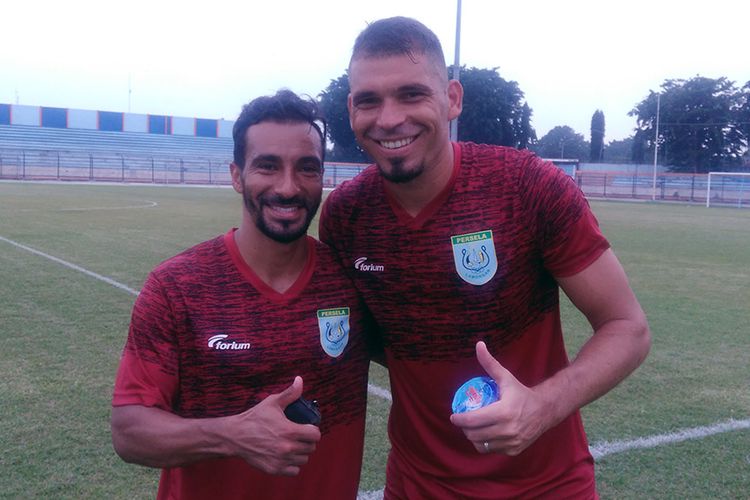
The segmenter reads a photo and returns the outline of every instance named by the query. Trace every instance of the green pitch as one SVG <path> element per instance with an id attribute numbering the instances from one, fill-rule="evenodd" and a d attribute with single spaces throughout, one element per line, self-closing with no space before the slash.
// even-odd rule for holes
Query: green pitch
<path id="1" fill-rule="evenodd" d="M 0 498 L 153 498 L 159 472 L 121 462 L 111 448 L 108 423 L 111 389 L 134 297 L 127 289 L 138 290 L 152 266 L 187 247 L 218 234 L 239 223 L 240 201 L 232 189 L 0 183 L 0 464 Z M 750 420 L 750 211 L 693 206 L 592 202 L 592 207 L 625 268 L 649 318 L 654 338 L 652 353 L 637 373 L 608 395 L 583 410 L 591 445 L 604 453 L 597 461 L 597 476 L 601 498 L 745 498 L 750 488 L 750 429 L 704 433 L 685 441 L 653 439 L 684 429 L 714 429 L 717 424 Z M 381 397 L 370 394 L 365 462 L 360 489 L 368 492 L 382 489 L 388 444 L 385 430 L 389 403 Z M 570 304 L 563 300 L 563 318 L 571 357 L 590 332 L 587 325 Z M 615 453 L 607 443 L 627 443 L 642 437 L 648 446 Z M 387 372 L 374 365 L 370 383 L 388 389 Z M 120 288 L 82 271 L 113 280 Z M 80 267 L 74 270 L 49 256 Z"/>

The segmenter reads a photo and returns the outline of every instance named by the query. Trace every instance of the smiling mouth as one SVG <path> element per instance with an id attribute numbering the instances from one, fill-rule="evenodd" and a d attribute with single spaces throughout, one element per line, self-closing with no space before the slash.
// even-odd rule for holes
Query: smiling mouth
<path id="1" fill-rule="evenodd" d="M 268 205 L 273 211 L 290 214 L 302 209 L 302 207 L 298 205 L 276 205 L 270 204 L 272 205 Z"/>
<path id="2" fill-rule="evenodd" d="M 379 145 L 386 149 L 390 149 L 390 150 L 399 148 L 404 147 L 410 144 L 415 140 L 416 136 L 411 136 L 413 137 L 409 137 L 396 140 L 387 140 L 377 141 Z"/>
<path id="3" fill-rule="evenodd" d="M 272 216 L 280 219 L 284 219 L 297 218 L 302 211 L 304 207 L 298 204 L 283 204 L 269 203 L 265 205 L 272 215 Z"/>

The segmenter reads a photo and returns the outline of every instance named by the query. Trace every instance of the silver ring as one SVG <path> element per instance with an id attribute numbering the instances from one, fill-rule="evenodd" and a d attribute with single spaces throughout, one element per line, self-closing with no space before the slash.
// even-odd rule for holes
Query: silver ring
<path id="1" fill-rule="evenodd" d="M 486 440 L 483 444 L 485 452 L 489 452 L 490 451 L 489 446 L 489 444 Z"/>

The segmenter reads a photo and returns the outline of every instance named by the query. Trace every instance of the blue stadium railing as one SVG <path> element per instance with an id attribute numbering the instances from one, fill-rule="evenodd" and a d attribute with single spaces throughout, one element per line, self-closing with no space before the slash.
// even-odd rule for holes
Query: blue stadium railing
<path id="1" fill-rule="evenodd" d="M 233 152 L 233 143 L 231 139 L 73 129 L 63 129 L 0 125 L 0 178 L 10 179 L 166 183 L 205 184 L 230 184 L 229 166 Z M 331 187 L 353 177 L 363 169 L 363 164 L 327 163 L 324 184 Z"/>
<path id="2" fill-rule="evenodd" d="M 0 179 L 127 182 L 146 183 L 227 185 L 231 182 L 228 165 L 231 161 L 233 148 L 232 139 L 121 132 L 0 125 Z M 650 199 L 702 203 L 706 201 L 707 179 L 706 174 L 658 174 L 655 183 L 652 175 L 624 172 L 576 170 L 569 173 L 588 197 L 615 199 Z M 750 206 L 750 178 L 723 177 L 711 186 L 711 203 Z M 367 165 L 348 163 L 326 163 L 325 186 L 333 187 L 361 172 Z"/>

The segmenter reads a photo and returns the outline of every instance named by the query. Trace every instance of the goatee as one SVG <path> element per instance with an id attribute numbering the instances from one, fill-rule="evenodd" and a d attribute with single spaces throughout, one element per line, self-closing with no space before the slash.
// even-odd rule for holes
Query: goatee
<path id="1" fill-rule="evenodd" d="M 410 170 L 406 169 L 403 158 L 392 158 L 389 161 L 391 167 L 390 171 L 383 168 L 379 162 L 377 165 L 381 176 L 390 182 L 400 184 L 407 183 L 413 180 L 422 174 L 424 170 L 424 165 L 420 164 L 416 167 Z"/>

